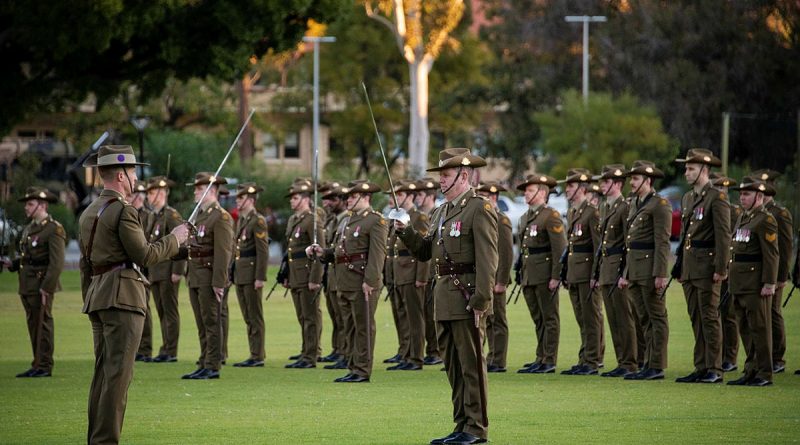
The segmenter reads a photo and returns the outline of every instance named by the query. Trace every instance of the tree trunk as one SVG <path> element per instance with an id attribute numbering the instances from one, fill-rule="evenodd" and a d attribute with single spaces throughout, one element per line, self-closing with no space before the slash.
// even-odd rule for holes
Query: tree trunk
<path id="1" fill-rule="evenodd" d="M 239 97 L 239 107 L 238 111 L 240 127 L 245 121 L 249 113 L 249 95 L 251 84 L 251 80 L 248 74 L 245 74 L 237 83 L 237 90 Z M 250 124 L 248 124 L 247 128 L 245 128 L 239 141 L 240 147 L 240 157 L 242 161 L 252 159 L 254 153 L 252 137 L 252 134 L 250 130 Z"/>
<path id="2" fill-rule="evenodd" d="M 428 112 L 428 76 L 433 64 L 432 60 L 421 58 L 409 63 L 410 85 L 410 124 L 409 147 L 409 177 L 420 177 L 427 167 L 429 143 Z"/>

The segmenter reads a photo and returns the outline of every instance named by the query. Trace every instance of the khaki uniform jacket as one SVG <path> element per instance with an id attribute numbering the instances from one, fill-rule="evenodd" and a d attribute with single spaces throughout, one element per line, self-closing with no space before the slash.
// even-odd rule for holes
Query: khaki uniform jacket
<path id="1" fill-rule="evenodd" d="M 498 254 L 498 262 L 497 271 L 495 277 L 495 283 L 507 285 L 511 283 L 511 272 L 514 260 L 513 243 L 513 230 L 510 219 L 500 210 L 496 208 L 495 210 L 497 214 L 498 242 L 497 246 Z"/>
<path id="2" fill-rule="evenodd" d="M 791 213 L 785 208 L 772 200 L 768 203 L 764 204 L 765 209 L 772 214 L 776 221 L 778 226 L 778 241 L 780 262 L 779 260 L 777 282 L 785 282 L 789 280 L 789 267 L 792 259 L 793 247 L 793 225 Z"/>
<path id="3" fill-rule="evenodd" d="M 146 229 L 147 238 L 150 243 L 154 243 L 168 234 L 176 227 L 184 223 L 184 221 L 180 214 L 173 207 L 165 206 L 158 212 L 153 212 L 149 225 Z M 151 282 L 165 281 L 171 280 L 171 274 L 182 275 L 186 274 L 186 260 L 174 261 L 169 260 L 161 262 L 148 268 L 148 277 Z"/>
<path id="4" fill-rule="evenodd" d="M 293 214 L 289 219 L 286 230 L 288 265 L 289 263 L 289 285 L 291 289 L 307 288 L 309 282 L 321 284 L 324 271 L 322 263 L 318 261 L 313 261 L 305 255 L 305 249 L 313 243 L 314 227 L 314 217 L 311 209 L 299 214 Z M 323 225 L 324 216 L 316 219 L 318 240 L 325 240 L 325 233 Z"/>
<path id="5" fill-rule="evenodd" d="M 542 205 L 537 209 L 530 209 L 520 217 L 519 226 L 521 236 L 520 249 L 523 258 L 522 269 L 522 285 L 526 286 L 546 284 L 550 279 L 559 280 L 562 267 L 560 259 L 567 245 L 565 229 L 561 216 L 558 211 L 546 205 Z"/>
<path id="6" fill-rule="evenodd" d="M 600 251 L 599 260 L 593 264 L 594 274 L 598 279 L 600 285 L 615 285 L 623 270 L 621 269 L 625 245 L 625 232 L 628 214 L 630 206 L 627 200 L 621 195 L 611 205 L 605 200 L 600 207 L 600 223 L 598 229 L 600 240 Z"/>
<path id="7" fill-rule="evenodd" d="M 731 225 L 730 218 L 730 209 L 727 197 L 723 192 L 719 191 L 709 182 L 704 186 L 698 196 L 692 189 L 685 193 L 682 199 L 682 219 L 681 236 L 684 241 L 681 280 L 711 279 L 714 273 L 721 275 L 726 275 L 729 258 L 730 236 Z"/>
<path id="8" fill-rule="evenodd" d="M 599 226 L 599 213 L 596 207 L 592 206 L 587 198 L 576 207 L 571 208 L 568 212 L 568 257 L 567 282 L 573 284 L 589 282 L 592 276 L 593 265 L 596 251 L 600 243 Z"/>
<path id="9" fill-rule="evenodd" d="M 350 212 L 343 211 L 338 214 L 329 213 L 326 219 L 325 230 L 325 243 L 321 246 L 326 249 L 334 248 L 337 237 L 339 227 L 343 220 L 348 214 Z M 335 263 L 331 263 L 326 265 L 328 269 L 326 286 L 327 291 L 336 291 L 336 272 Z"/>
<path id="10" fill-rule="evenodd" d="M 737 224 L 740 217 L 743 213 L 742 206 L 731 203 L 730 208 L 731 212 L 730 213 L 730 223 L 731 233 L 729 233 L 729 237 L 732 234 Z"/>
<path id="11" fill-rule="evenodd" d="M 648 280 L 657 277 L 665 278 L 669 275 L 667 271 L 670 249 L 669 240 L 671 229 L 671 206 L 668 201 L 655 192 L 653 192 L 642 200 L 632 198 L 626 225 L 626 245 L 627 253 L 625 277 L 629 280 Z M 653 246 L 648 249 L 641 249 L 642 246 Z"/>
<path id="12" fill-rule="evenodd" d="M 113 308 L 136 312 L 144 315 L 146 310 L 146 294 L 145 287 L 148 283 L 138 268 L 118 267 L 98 275 L 93 275 L 92 267 L 104 267 L 131 262 L 139 267 L 148 267 L 170 258 L 178 253 L 179 245 L 175 236 L 169 234 L 153 244 L 148 243 L 141 225 L 136 209 L 126 202 L 118 192 L 110 190 L 103 190 L 98 198 L 90 204 L 80 217 L 80 227 L 79 242 L 81 253 L 80 268 L 83 282 L 90 282 L 84 293 L 83 314 Z M 93 224 L 101 208 L 107 205 L 111 201 L 99 217 L 97 224 L 91 251 L 88 248 Z"/>
<path id="13" fill-rule="evenodd" d="M 388 237 L 388 224 L 381 214 L 370 208 L 357 212 L 351 212 L 341 223 L 335 242 L 335 247 L 331 249 L 326 249 L 323 260 L 327 262 L 336 264 L 337 292 L 358 292 L 362 290 L 362 284 L 367 283 L 370 287 L 378 289 L 381 285 L 386 256 L 386 241 Z"/>
<path id="14" fill-rule="evenodd" d="M 187 282 L 189 287 L 194 288 L 209 286 L 220 288 L 225 288 L 229 282 L 228 269 L 231 261 L 233 248 L 233 220 L 229 213 L 220 206 L 217 201 L 201 208 L 196 220 L 197 234 L 190 241 Z"/>
<path id="15" fill-rule="evenodd" d="M 48 215 L 40 222 L 31 221 L 23 230 L 18 247 L 19 257 L 14 261 L 10 271 L 19 271 L 19 295 L 39 295 L 41 289 L 51 294 L 61 290 L 59 278 L 64 266 L 66 235 L 62 225 Z"/>
<path id="16" fill-rule="evenodd" d="M 403 242 L 397 236 L 394 230 L 391 229 L 389 239 L 387 261 L 391 258 L 392 276 L 393 284 L 397 286 L 413 284 L 417 281 L 426 281 L 429 276 L 429 272 L 430 266 L 428 262 L 420 261 L 413 257 Z M 415 209 L 411 209 L 408 213 L 410 217 L 410 224 L 419 233 L 423 236 L 427 235 L 429 227 L 429 217 Z"/>
<path id="17" fill-rule="evenodd" d="M 240 215 L 237 223 L 234 258 L 234 274 L 233 281 L 235 285 L 253 284 L 255 280 L 266 281 L 267 268 L 269 257 L 268 227 L 265 218 L 254 209 L 246 215 Z"/>
<path id="18" fill-rule="evenodd" d="M 492 306 L 493 291 L 498 263 L 498 241 L 497 214 L 489 202 L 475 193 L 473 189 L 469 189 L 451 203 L 444 203 L 433 211 L 429 233 L 424 237 L 412 228 L 407 228 L 399 236 L 418 260 L 425 261 L 434 259 L 436 268 L 453 263 L 459 265 L 473 265 L 476 271 L 456 274 L 455 277 L 468 293 L 468 302 L 455 280 L 448 274 L 437 274 L 433 292 L 434 306 L 434 320 L 441 321 L 469 319 L 473 317 L 472 310 L 467 311 L 467 306 L 482 311 L 490 310 Z"/>
<path id="19" fill-rule="evenodd" d="M 776 284 L 779 266 L 778 225 L 774 217 L 762 206 L 743 214 L 733 232 L 731 249 L 732 255 L 730 266 L 729 286 L 731 294 L 760 292 L 764 284 Z M 742 261 L 742 255 L 748 255 L 747 261 Z"/>

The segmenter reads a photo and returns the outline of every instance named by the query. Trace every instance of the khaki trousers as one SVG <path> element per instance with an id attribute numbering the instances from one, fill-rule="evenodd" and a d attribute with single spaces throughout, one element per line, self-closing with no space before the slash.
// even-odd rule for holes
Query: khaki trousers
<path id="1" fill-rule="evenodd" d="M 211 286 L 190 287 L 190 301 L 193 308 L 199 336 L 201 351 L 199 362 L 199 367 L 218 371 L 221 365 L 222 355 L 223 326 L 221 316 L 222 305 L 218 302 Z"/>
<path id="2" fill-rule="evenodd" d="M 643 361 L 646 368 L 663 369 L 667 368 L 667 352 L 669 333 L 668 317 L 665 298 L 656 292 L 654 279 L 638 281 L 630 281 L 629 290 L 646 344 L 644 356 L 638 360 Z"/>
<path id="3" fill-rule="evenodd" d="M 729 363 L 736 364 L 738 355 L 739 345 L 739 341 L 738 326 L 737 322 L 733 296 L 730 294 L 725 302 L 720 301 L 720 313 L 722 328 L 722 361 Z M 723 296 L 728 290 L 728 281 L 722 283 L 720 292 Z"/>
<path id="4" fill-rule="evenodd" d="M 468 319 L 441 321 L 437 322 L 438 342 L 442 348 L 444 365 L 452 392 L 451 397 L 453 405 L 453 418 L 456 425 L 454 431 L 467 433 L 486 439 L 488 435 L 488 428 L 487 407 L 485 403 L 488 399 L 488 392 L 486 363 L 483 357 L 482 342 L 485 332 L 485 319 L 482 319 L 480 329 L 475 327 L 473 318 Z"/>
<path id="5" fill-rule="evenodd" d="M 602 297 L 590 287 L 589 282 L 570 284 L 568 289 L 574 312 L 580 331 L 581 343 L 578 356 L 578 364 L 588 366 L 593 369 L 597 369 L 599 365 L 603 360 L 603 338 L 602 333 L 603 329 L 602 306 L 603 302 Z"/>
<path id="6" fill-rule="evenodd" d="M 374 317 L 378 301 L 377 291 L 372 293 L 367 302 L 365 295 L 362 291 L 340 291 L 339 294 L 342 299 L 345 314 L 351 335 L 349 342 L 351 354 L 348 358 L 348 368 L 352 374 L 370 378 L 374 360 L 375 336 L 376 330 Z"/>
<path id="7" fill-rule="evenodd" d="M 786 349 L 786 336 L 784 319 L 782 315 L 782 310 L 783 292 L 785 288 L 776 289 L 775 295 L 772 297 L 771 316 L 772 348 L 772 360 L 774 365 L 785 365 L 784 356 Z"/>
<path id="8" fill-rule="evenodd" d="M 409 324 L 406 303 L 400 288 L 402 286 L 390 286 L 388 288 L 393 320 L 395 325 L 398 341 L 398 349 L 397 354 L 402 358 L 407 357 L 409 352 Z"/>
<path id="9" fill-rule="evenodd" d="M 638 370 L 637 357 L 637 341 L 636 328 L 637 322 L 627 289 L 620 289 L 615 285 L 604 285 L 599 288 L 605 305 L 610 330 L 618 367 L 631 372 Z"/>
<path id="10" fill-rule="evenodd" d="M 744 369 L 745 376 L 758 377 L 772 382 L 772 355 L 771 308 L 773 297 L 761 297 L 759 292 L 735 295 L 735 309 L 742 339 L 748 339 L 743 343 L 747 356 Z"/>
<path id="11" fill-rule="evenodd" d="M 246 326 L 248 340 L 250 359 L 263 361 L 265 358 L 265 326 L 263 314 L 262 295 L 263 289 L 255 289 L 253 283 L 242 285 L 236 285 L 236 292 L 239 303 Z"/>
<path id="12" fill-rule="evenodd" d="M 150 290 L 146 288 L 146 309 L 144 325 L 140 343 L 137 353 L 138 355 L 142 355 L 149 358 L 152 354 L 152 315 L 150 305 Z"/>
<path id="13" fill-rule="evenodd" d="M 487 365 L 493 365 L 501 368 L 505 368 L 507 363 L 508 337 L 509 332 L 506 311 L 506 292 L 493 295 L 492 314 L 487 317 L 486 324 L 486 334 L 488 342 L 489 351 L 486 358 Z"/>
<path id="14" fill-rule="evenodd" d="M 127 393 L 132 378 L 136 347 L 140 343 L 145 317 L 139 313 L 114 309 L 91 312 L 89 318 L 92 325 L 95 359 L 94 373 L 90 388 L 88 408 L 88 428 L 87 441 L 90 445 L 97 444 L 114 444 L 119 443 L 127 401 Z"/>
<path id="15" fill-rule="evenodd" d="M 396 287 L 396 292 L 402 301 L 405 308 L 408 345 L 406 354 L 402 356 L 404 361 L 417 365 L 422 366 L 424 357 L 425 335 L 424 300 L 424 287 L 418 288 L 413 283 Z"/>
<path id="16" fill-rule="evenodd" d="M 425 295 L 424 311 L 425 323 L 425 341 L 426 345 L 425 350 L 425 355 L 429 357 L 439 358 L 440 356 L 436 327 L 437 325 L 434 319 L 433 286 L 432 288 L 432 283 L 425 287 L 424 295 Z"/>
<path id="17" fill-rule="evenodd" d="M 159 350 L 159 355 L 177 356 L 179 335 L 180 331 L 180 321 L 178 297 L 179 283 L 174 283 L 169 280 L 163 280 L 152 283 L 151 288 L 153 295 L 153 300 L 159 317 L 162 339 L 162 345 Z"/>
<path id="18" fill-rule="evenodd" d="M 309 290 L 307 286 L 291 289 L 292 297 L 296 308 L 299 308 L 299 312 L 298 319 L 301 325 L 302 347 L 300 360 L 310 363 L 316 364 L 318 359 L 321 347 L 319 344 L 321 330 L 319 312 L 320 314 L 319 294 L 320 290 L 313 292 Z"/>
<path id="19" fill-rule="evenodd" d="M 19 295 L 26 314 L 26 322 L 29 334 L 29 338 L 31 343 L 33 359 L 31 363 L 31 368 L 48 371 L 52 371 L 53 364 L 54 338 L 54 322 L 52 314 L 53 295 L 47 298 L 46 303 L 43 308 L 41 301 L 41 295 Z M 40 318 L 42 323 L 40 329 Z"/>
<path id="20" fill-rule="evenodd" d="M 722 330 L 719 305 L 720 299 L 720 283 L 715 284 L 709 279 L 702 280 L 689 280 L 682 283 L 687 305 L 687 310 L 690 317 L 695 341 L 694 350 L 694 361 L 695 371 L 702 374 L 711 371 L 721 374 L 722 354 Z"/>
<path id="21" fill-rule="evenodd" d="M 535 362 L 552 365 L 556 365 L 557 360 L 560 330 L 559 299 L 558 291 L 553 295 L 546 284 L 531 286 L 523 286 L 523 292 L 530 314 L 535 326 L 537 340 L 536 357 Z"/>
<path id="22" fill-rule="evenodd" d="M 345 331 L 341 311 L 341 306 L 337 292 L 332 290 L 325 291 L 326 301 L 326 305 L 331 321 L 332 326 L 331 339 L 332 354 L 345 354 L 345 345 L 346 341 L 345 336 Z"/>

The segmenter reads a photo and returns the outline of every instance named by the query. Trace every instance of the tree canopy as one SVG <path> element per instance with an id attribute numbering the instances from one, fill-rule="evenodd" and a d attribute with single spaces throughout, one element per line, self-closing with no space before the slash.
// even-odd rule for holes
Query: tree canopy
<path id="1" fill-rule="evenodd" d="M 214 1 L 180 0 L 155 0 L 143 2 L 112 0 L 100 2 L 87 0 L 70 1 L 44 0 L 40 1 L 6 0 L 0 4 L 0 56 L 5 68 L 0 71 L 0 96 L 4 98 L 4 105 L 0 111 L 0 132 L 4 132 L 31 112 L 58 110 L 66 104 L 82 102 L 92 92 L 100 104 L 118 94 L 124 82 L 134 80 L 145 97 L 160 94 L 171 76 L 180 80 L 210 76 L 231 80 L 238 78 L 248 68 L 250 56 L 259 57 L 271 50 L 281 51 L 297 44 L 306 30 L 308 20 L 329 21 L 337 17 L 348 2 L 341 0 L 218 0 Z"/>

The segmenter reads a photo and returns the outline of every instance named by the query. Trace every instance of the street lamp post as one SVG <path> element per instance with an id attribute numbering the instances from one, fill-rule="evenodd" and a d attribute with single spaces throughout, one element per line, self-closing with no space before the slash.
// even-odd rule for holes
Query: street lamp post
<path id="1" fill-rule="evenodd" d="M 316 235 L 316 208 L 318 205 L 318 177 L 319 137 L 319 43 L 331 43 L 336 41 L 336 37 L 326 36 L 315 37 L 305 36 L 302 41 L 313 43 L 313 115 L 312 140 L 314 153 L 312 170 L 314 182 L 314 202 L 315 210 L 313 213 L 314 217 L 314 243 L 317 243 Z"/>
<path id="2" fill-rule="evenodd" d="M 138 133 L 140 153 L 140 157 L 139 162 L 144 162 L 143 140 L 144 132 L 145 128 L 148 126 L 150 119 L 148 116 L 134 116 L 130 121 L 131 123 L 136 129 Z M 140 166 L 140 179 L 144 179 L 144 166 Z"/>
<path id="3" fill-rule="evenodd" d="M 583 75 L 582 86 L 584 105 L 588 105 L 589 85 L 589 54 L 588 50 L 589 44 L 589 22 L 607 22 L 607 16 L 565 16 L 565 22 L 583 22 Z"/>

